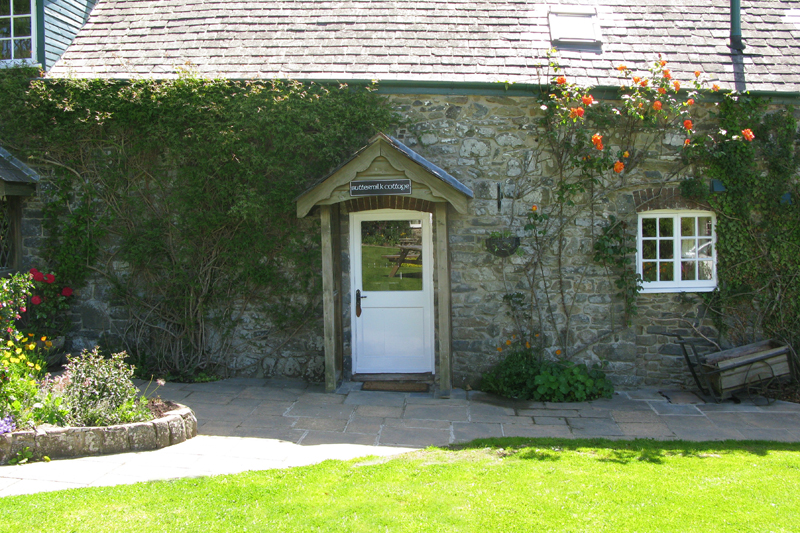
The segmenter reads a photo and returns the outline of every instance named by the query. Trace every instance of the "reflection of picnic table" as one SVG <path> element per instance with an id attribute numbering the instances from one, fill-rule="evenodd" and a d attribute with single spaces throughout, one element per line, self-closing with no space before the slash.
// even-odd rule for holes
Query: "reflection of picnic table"
<path id="1" fill-rule="evenodd" d="M 402 244 L 399 247 L 399 253 L 391 255 L 383 255 L 382 257 L 395 263 L 388 277 L 393 278 L 402 265 L 403 263 L 417 265 L 422 265 L 421 251 L 422 245 Z"/>

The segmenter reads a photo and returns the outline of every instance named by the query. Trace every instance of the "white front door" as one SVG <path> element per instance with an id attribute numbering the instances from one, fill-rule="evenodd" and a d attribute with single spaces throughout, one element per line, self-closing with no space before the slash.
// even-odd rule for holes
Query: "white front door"
<path id="1" fill-rule="evenodd" d="M 433 314 L 433 299 L 431 213 L 383 209 L 350 214 L 351 282 L 351 314 L 353 341 L 353 372 L 357 374 L 374 373 L 425 373 L 434 371 Z"/>

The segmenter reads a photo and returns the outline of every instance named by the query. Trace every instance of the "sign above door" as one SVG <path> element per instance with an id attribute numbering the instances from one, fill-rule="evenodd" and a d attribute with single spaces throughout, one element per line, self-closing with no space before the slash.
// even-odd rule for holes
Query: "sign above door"
<path id="1" fill-rule="evenodd" d="M 390 179 L 388 180 L 362 180 L 350 182 L 350 195 L 354 197 L 365 196 L 407 195 L 412 193 L 410 179 Z"/>

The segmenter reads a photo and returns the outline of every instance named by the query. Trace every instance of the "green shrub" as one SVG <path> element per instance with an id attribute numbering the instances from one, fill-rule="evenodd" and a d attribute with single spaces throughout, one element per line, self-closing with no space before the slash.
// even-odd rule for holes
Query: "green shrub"
<path id="1" fill-rule="evenodd" d="M 506 358 L 482 376 L 481 390 L 510 398 L 539 401 L 562 402 L 585 401 L 605 397 L 612 397 L 613 387 L 598 364 L 589 368 L 586 364 L 563 361 L 544 360 L 537 348 L 525 348 L 518 346 L 511 349 Z"/>
<path id="2" fill-rule="evenodd" d="M 68 356 L 68 362 L 64 375 L 51 382 L 50 390 L 54 393 L 63 395 L 64 403 L 69 407 L 69 423 L 78 426 L 104 426 L 152 419 L 145 398 L 139 396 L 136 388 L 131 380 L 134 369 L 124 361 L 126 353 L 118 353 L 106 358 L 96 348 L 91 351 L 84 350 L 79 356 Z"/>

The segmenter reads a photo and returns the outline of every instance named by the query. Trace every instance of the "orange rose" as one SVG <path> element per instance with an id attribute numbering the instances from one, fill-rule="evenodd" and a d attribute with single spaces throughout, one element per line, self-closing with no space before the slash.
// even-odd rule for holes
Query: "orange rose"
<path id="1" fill-rule="evenodd" d="M 624 163 L 620 161 L 617 161 L 614 165 L 614 167 L 613 168 L 616 173 L 621 173 L 624 169 Z"/>
<path id="2" fill-rule="evenodd" d="M 691 98 L 687 100 L 686 104 L 690 106 L 694 104 L 695 103 L 694 99 Z"/>
<path id="3" fill-rule="evenodd" d="M 671 79 L 671 75 L 670 70 L 666 69 L 662 71 L 662 74 L 665 79 L 669 80 Z"/>
<path id="4" fill-rule="evenodd" d="M 538 210 L 538 206 L 535 204 L 534 204 L 531 209 L 534 213 L 535 212 Z"/>
<path id="5" fill-rule="evenodd" d="M 581 98 L 582 102 L 587 106 L 592 104 L 594 100 L 593 99 L 592 95 L 586 95 Z"/>
<path id="6" fill-rule="evenodd" d="M 658 93 L 663 95 L 664 94 L 667 92 L 665 88 L 661 87 L 659 87 L 657 91 L 658 91 Z"/>
<path id="7" fill-rule="evenodd" d="M 713 84 L 712 87 L 712 91 L 716 92 L 720 90 L 720 88 L 717 84 Z"/>
<path id="8" fill-rule="evenodd" d="M 641 87 L 646 87 L 648 85 L 648 81 L 649 80 L 645 79 L 641 81 L 640 84 Z"/>
<path id="9" fill-rule="evenodd" d="M 660 62 L 660 66 L 663 67 L 668 63 L 664 60 L 661 60 Z"/>
<path id="10" fill-rule="evenodd" d="M 621 66 L 620 64 L 617 68 L 618 71 L 623 71 L 627 70 L 627 68 L 623 63 Z"/>
<path id="11" fill-rule="evenodd" d="M 634 76 L 633 78 L 633 82 L 636 84 L 638 84 L 640 82 L 641 78 L 637 76 Z"/>
<path id="12" fill-rule="evenodd" d="M 662 109 L 662 102 L 659 101 L 655 101 L 652 106 L 654 110 L 658 111 Z"/>
<path id="13" fill-rule="evenodd" d="M 683 125 L 686 130 L 692 130 L 693 128 L 693 124 L 691 120 L 688 119 L 683 122 Z"/>
<path id="14" fill-rule="evenodd" d="M 752 141 L 755 137 L 753 133 L 750 129 L 745 129 L 741 131 L 743 136 L 747 141 Z"/>
<path id="15" fill-rule="evenodd" d="M 576 113 L 578 117 L 583 117 L 584 115 L 584 109 L 579 107 L 579 108 L 576 109 Z"/>
<path id="16" fill-rule="evenodd" d="M 681 86 L 679 81 L 674 81 L 673 84 L 675 91 L 679 91 Z"/>
<path id="17" fill-rule="evenodd" d="M 694 74 L 696 78 L 699 78 L 701 76 L 701 72 L 699 71 L 695 71 Z"/>
<path id="18" fill-rule="evenodd" d="M 559 85 L 567 84 L 566 83 L 566 79 L 564 76 L 560 76 L 556 79 L 556 83 Z"/>
<path id="19" fill-rule="evenodd" d="M 690 143 L 691 142 L 690 139 L 685 139 L 684 144 L 684 146 L 688 146 Z"/>

